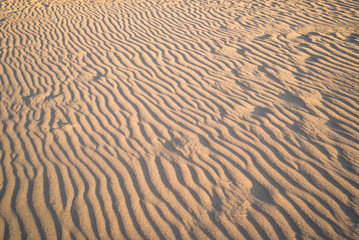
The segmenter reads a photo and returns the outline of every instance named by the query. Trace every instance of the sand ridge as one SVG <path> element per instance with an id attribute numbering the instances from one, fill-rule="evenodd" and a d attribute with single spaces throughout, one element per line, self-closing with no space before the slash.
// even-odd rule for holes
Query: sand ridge
<path id="1" fill-rule="evenodd" d="M 359 9 L 355 0 L 282 1 L 232 0 L 151 0 L 147 1 L 107 0 L 0 0 L 0 239 L 289 239 L 355 239 L 359 237 L 359 26 Z"/>

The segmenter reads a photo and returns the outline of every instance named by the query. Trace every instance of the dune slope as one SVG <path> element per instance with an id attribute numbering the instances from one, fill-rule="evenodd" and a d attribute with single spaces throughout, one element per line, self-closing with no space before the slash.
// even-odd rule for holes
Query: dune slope
<path id="1" fill-rule="evenodd" d="M 139 1 L 73 0 L 0 0 L 0 239 L 296 239 L 359 239 L 359 9 L 356 0 L 264 0 L 157 0 Z"/>

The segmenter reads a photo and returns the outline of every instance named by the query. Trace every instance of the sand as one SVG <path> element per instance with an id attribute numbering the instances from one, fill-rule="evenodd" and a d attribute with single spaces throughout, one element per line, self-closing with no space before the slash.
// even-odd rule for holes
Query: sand
<path id="1" fill-rule="evenodd" d="M 359 239 L 359 3 L 355 0 L 132 0 L 0 0 L 0 239 L 350 239 Z"/>

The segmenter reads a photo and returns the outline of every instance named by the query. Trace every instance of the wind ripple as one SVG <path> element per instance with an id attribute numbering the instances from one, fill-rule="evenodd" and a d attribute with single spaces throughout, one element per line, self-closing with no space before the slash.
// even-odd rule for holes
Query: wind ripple
<path id="1" fill-rule="evenodd" d="M 229 239 L 354 239 L 359 237 L 359 93 L 358 67 L 359 61 L 358 27 L 359 17 L 356 1 L 270 1 L 200 1 L 100 1 L 28 1 L 0 1 L 0 163 L 0 236 L 4 239 Z"/>

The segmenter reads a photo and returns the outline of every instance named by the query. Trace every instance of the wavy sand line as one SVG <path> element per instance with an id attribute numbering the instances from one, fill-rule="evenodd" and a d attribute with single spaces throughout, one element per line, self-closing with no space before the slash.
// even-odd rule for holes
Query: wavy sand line
<path id="1" fill-rule="evenodd" d="M 0 2 L 0 157 L 1 161 L 0 188 L 0 230 L 2 238 L 58 239 L 275 239 L 312 238 L 321 239 L 356 238 L 358 234 L 359 211 L 358 204 L 359 126 L 358 63 L 358 12 L 355 1 L 167 1 L 6 1 Z"/>

